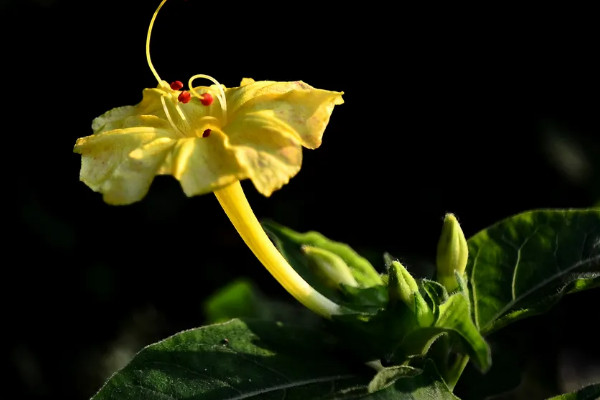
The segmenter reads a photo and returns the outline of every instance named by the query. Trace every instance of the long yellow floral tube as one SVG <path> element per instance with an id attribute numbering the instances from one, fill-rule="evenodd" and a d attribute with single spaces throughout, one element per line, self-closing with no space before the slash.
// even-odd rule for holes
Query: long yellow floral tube
<path id="1" fill-rule="evenodd" d="M 239 181 L 214 192 L 218 200 L 234 226 L 246 244 L 260 261 L 280 284 L 295 298 L 312 311 L 325 317 L 329 317 L 340 313 L 340 306 L 325 297 L 308 284 L 289 264 L 272 243 L 255 216 L 246 198 Z"/>

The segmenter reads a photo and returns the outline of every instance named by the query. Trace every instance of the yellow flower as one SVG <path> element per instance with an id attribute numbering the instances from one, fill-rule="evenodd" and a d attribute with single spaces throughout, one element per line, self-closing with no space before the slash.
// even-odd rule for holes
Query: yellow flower
<path id="1" fill-rule="evenodd" d="M 227 88 L 218 85 L 191 88 L 191 100 L 185 104 L 179 100 L 182 91 L 173 89 L 163 80 L 156 89 L 144 89 L 142 101 L 137 105 L 116 108 L 95 119 L 92 125 L 94 134 L 77 140 L 74 151 L 82 155 L 81 180 L 94 190 L 103 193 L 105 202 L 112 204 L 127 204 L 141 200 L 146 194 L 155 175 L 164 174 L 172 175 L 179 180 L 186 195 L 191 196 L 208 193 L 242 179 L 250 179 L 259 192 L 267 196 L 289 181 L 300 169 L 302 158 L 302 146 L 312 149 L 318 147 L 334 106 L 342 103 L 341 93 L 317 89 L 301 81 L 291 82 L 254 81 L 250 79 L 243 79 L 241 87 Z M 207 93 L 217 100 L 208 106 L 201 103 Z"/>
<path id="2" fill-rule="evenodd" d="M 320 146 L 323 133 L 335 105 L 343 104 L 342 93 L 317 89 L 301 81 L 287 82 L 260 81 L 244 78 L 239 87 L 226 88 L 210 76 L 200 74 L 191 77 L 188 82 L 189 91 L 183 90 L 183 83 L 176 81 L 170 84 L 160 78 L 152 64 L 149 51 L 151 32 L 158 13 L 167 0 L 162 0 L 151 20 L 146 41 L 146 53 L 148 64 L 158 82 L 157 88 L 144 89 L 142 101 L 138 105 L 115 108 L 95 119 L 92 124 L 93 135 L 77 139 L 74 151 L 82 155 L 80 179 L 95 191 L 102 193 L 105 202 L 116 205 L 136 202 L 144 197 L 156 175 L 171 175 L 178 179 L 186 195 L 191 196 L 214 192 L 221 205 L 242 238 L 260 261 L 286 290 L 309 309 L 327 317 L 341 312 L 341 307 L 315 290 L 291 267 L 271 242 L 253 213 L 241 188 L 239 180 L 250 179 L 259 192 L 267 196 L 288 182 L 300 169 L 302 158 L 302 146 L 312 149 Z M 211 86 L 193 86 L 193 81 L 199 77 L 214 82 Z"/>

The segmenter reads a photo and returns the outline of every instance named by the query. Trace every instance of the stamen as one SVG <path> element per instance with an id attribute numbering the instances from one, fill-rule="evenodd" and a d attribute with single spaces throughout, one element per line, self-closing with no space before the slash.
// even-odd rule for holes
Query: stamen
<path id="1" fill-rule="evenodd" d="M 194 80 L 198 78 L 202 78 L 207 79 L 211 81 L 217 86 L 218 92 L 217 97 L 219 100 L 223 113 L 223 120 L 227 120 L 227 110 L 226 99 L 224 91 L 222 85 L 215 79 L 210 76 L 203 74 L 198 74 L 191 77 L 188 82 L 188 85 L 193 95 L 201 99 L 202 99 L 202 95 L 199 95 L 197 91 L 194 88 L 192 84 Z"/>
<path id="2" fill-rule="evenodd" d="M 151 61 L 150 50 L 150 42 L 151 34 L 154 23 L 159 11 L 167 0 L 162 0 L 152 17 L 148 30 L 147 34 L 146 47 L 146 52 L 147 62 L 153 74 L 157 80 L 160 85 L 162 81 Z"/>
<path id="3" fill-rule="evenodd" d="M 182 103 L 186 104 L 187 103 L 191 100 L 191 94 L 187 91 L 182 91 L 178 97 L 178 100 Z"/>
<path id="4" fill-rule="evenodd" d="M 202 135 L 203 138 L 205 138 L 209 137 L 211 133 L 211 129 L 205 129 Z"/>
<path id="5" fill-rule="evenodd" d="M 160 96 L 162 97 L 160 98 L 163 108 L 164 111 L 170 124 L 174 130 L 174 131 L 178 132 L 183 136 L 181 137 L 185 137 L 185 135 L 174 123 L 171 117 L 165 102 L 164 96 Z"/>
<path id="6" fill-rule="evenodd" d="M 184 85 L 183 84 L 181 81 L 175 81 L 171 83 L 170 86 L 172 90 L 178 90 L 182 89 Z"/>
<path id="7" fill-rule="evenodd" d="M 175 103 L 176 110 L 177 110 L 180 117 L 183 121 L 187 123 L 187 120 L 183 111 L 179 105 L 178 102 L 176 105 Z M 189 128 L 189 123 L 188 126 Z"/>
<path id="8" fill-rule="evenodd" d="M 212 104 L 214 100 L 212 95 L 208 92 L 201 95 L 200 98 L 201 103 L 205 106 L 208 106 Z"/>

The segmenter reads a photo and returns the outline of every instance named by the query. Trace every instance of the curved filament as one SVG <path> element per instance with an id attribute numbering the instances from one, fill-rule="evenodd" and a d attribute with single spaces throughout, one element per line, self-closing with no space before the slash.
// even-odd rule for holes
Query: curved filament
<path id="1" fill-rule="evenodd" d="M 202 74 L 198 74 L 191 77 L 188 82 L 188 86 L 193 95 L 199 98 L 201 98 L 197 91 L 193 88 L 192 84 L 195 79 L 202 78 L 209 80 L 214 83 L 217 87 L 218 91 L 217 97 L 219 100 L 220 105 L 223 112 L 223 119 L 226 120 L 227 116 L 227 107 L 225 94 L 222 86 L 217 80 L 212 77 L 208 75 Z"/>

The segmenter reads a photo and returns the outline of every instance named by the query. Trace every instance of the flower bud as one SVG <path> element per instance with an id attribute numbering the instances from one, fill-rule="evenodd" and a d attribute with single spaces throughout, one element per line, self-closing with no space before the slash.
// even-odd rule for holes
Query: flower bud
<path id="1" fill-rule="evenodd" d="M 437 263 L 437 281 L 444 285 L 449 292 L 459 287 L 455 277 L 455 271 L 463 275 L 467 264 L 468 256 L 468 246 L 463 232 L 454 214 L 448 213 L 445 217 L 441 235 L 438 243 L 436 265 Z"/>
<path id="2" fill-rule="evenodd" d="M 359 286 L 350 269 L 344 260 L 336 254 L 330 251 L 316 247 L 307 245 L 303 245 L 302 250 L 305 255 L 309 259 L 310 265 L 314 270 L 317 275 L 321 277 L 328 286 L 338 288 L 340 284 L 356 287 Z"/>
<path id="3" fill-rule="evenodd" d="M 389 266 L 388 273 L 388 289 L 390 302 L 401 301 L 413 312 L 420 326 L 429 326 L 433 321 L 433 314 L 426 302 L 420 293 L 418 285 L 416 281 L 400 262 L 393 260 Z"/>

